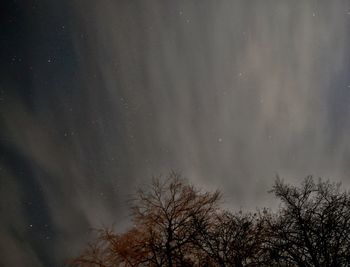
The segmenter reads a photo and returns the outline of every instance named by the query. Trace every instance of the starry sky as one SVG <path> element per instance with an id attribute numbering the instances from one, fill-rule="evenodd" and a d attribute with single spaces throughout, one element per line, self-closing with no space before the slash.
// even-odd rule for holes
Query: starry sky
<path id="1" fill-rule="evenodd" d="M 0 4 L 0 266 L 62 266 L 64 260 L 76 254 L 91 237 L 91 228 L 114 225 L 116 229 L 123 230 L 131 223 L 128 210 L 135 188 L 149 184 L 152 176 L 165 175 L 171 170 L 180 171 L 191 183 L 208 190 L 217 188 L 225 194 L 225 206 L 231 209 L 254 209 L 258 207 L 277 207 L 273 197 L 267 193 L 277 173 L 290 183 L 297 183 L 309 174 L 341 182 L 350 187 L 350 48 L 350 1 L 311 1 L 181 0 L 123 0 L 48 0 L 4 1 Z"/>

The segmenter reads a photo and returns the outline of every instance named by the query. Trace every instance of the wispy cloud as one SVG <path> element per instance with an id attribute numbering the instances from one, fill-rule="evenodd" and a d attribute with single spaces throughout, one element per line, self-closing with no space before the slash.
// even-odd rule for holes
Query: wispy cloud
<path id="1" fill-rule="evenodd" d="M 267 193 L 277 172 L 293 183 L 309 174 L 340 179 L 347 183 L 350 143 L 348 139 L 349 126 L 350 80 L 347 75 L 349 67 L 349 17 L 346 2 L 258 1 L 167 1 L 75 1 L 73 7 L 74 19 L 70 29 L 77 67 L 74 72 L 78 83 L 72 85 L 71 105 L 67 105 L 67 94 L 59 91 L 55 97 L 55 108 L 30 112 L 19 101 L 13 100 L 7 109 L 4 124 L 12 145 L 46 175 L 33 175 L 42 189 L 55 234 L 54 250 L 57 260 L 73 253 L 86 237 L 85 231 L 90 227 L 116 222 L 119 228 L 128 223 L 126 202 L 135 187 L 147 182 L 154 175 L 167 173 L 169 169 L 181 170 L 191 181 L 200 186 L 222 189 L 232 207 L 250 208 L 273 204 Z M 20 199 L 21 191 L 15 183 L 12 190 Z M 31 257 L 31 251 L 22 248 L 24 257 Z M 14 208 L 20 219 L 22 207 Z M 8 231 L 5 241 L 14 237 Z"/>

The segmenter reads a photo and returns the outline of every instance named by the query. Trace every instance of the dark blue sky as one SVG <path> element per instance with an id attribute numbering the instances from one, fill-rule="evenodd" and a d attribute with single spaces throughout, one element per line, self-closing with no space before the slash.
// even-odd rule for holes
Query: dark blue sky
<path id="1" fill-rule="evenodd" d="M 166 174 L 170 169 L 179 170 L 195 185 L 209 189 L 218 188 L 223 191 L 229 207 L 251 209 L 264 206 L 275 207 L 272 198 L 268 193 L 276 173 L 295 184 L 309 174 L 337 180 L 349 185 L 350 157 L 349 122 L 350 102 L 350 52 L 348 48 L 350 33 L 350 1 L 181 1 L 121 1 L 115 0 L 33 1 L 2 1 L 0 5 L 0 209 L 0 266 L 61 266 L 66 258 L 76 254 L 90 237 L 90 228 L 114 224 L 118 230 L 128 226 L 128 201 L 137 187 L 147 184 L 154 175 Z"/>

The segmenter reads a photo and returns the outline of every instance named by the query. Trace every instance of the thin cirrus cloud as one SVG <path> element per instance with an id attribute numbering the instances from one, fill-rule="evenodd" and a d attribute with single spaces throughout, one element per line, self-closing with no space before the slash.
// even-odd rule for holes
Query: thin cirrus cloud
<path id="1" fill-rule="evenodd" d="M 32 186 L 41 188 L 41 201 L 45 203 L 45 218 L 50 221 L 52 236 L 50 248 L 43 249 L 25 231 L 29 219 L 19 199 L 28 199 L 23 180 L 13 177 L 19 174 L 5 164 L 8 193 L 1 197 L 10 200 L 16 194 L 13 217 L 1 222 L 8 227 L 15 218 L 22 218 L 12 231 L 4 231 L 1 243 L 8 242 L 14 245 L 6 248 L 23 256 L 16 258 L 37 266 L 59 261 L 78 250 L 86 239 L 89 227 L 113 224 L 122 229 L 128 224 L 128 200 L 136 186 L 147 184 L 152 175 L 165 174 L 171 169 L 180 170 L 193 184 L 206 188 L 219 188 L 225 194 L 229 207 L 251 209 L 263 206 L 275 207 L 268 193 L 276 173 L 294 183 L 309 174 L 337 179 L 347 183 L 349 152 L 349 121 L 350 79 L 346 76 L 349 68 L 348 31 L 350 18 L 346 2 L 258 1 L 154 1 L 104 1 L 74 1 L 72 5 L 69 41 L 75 61 L 74 81 L 67 93 L 54 84 L 53 93 L 45 95 L 38 89 L 36 95 L 45 102 L 54 97 L 54 105 L 38 104 L 36 111 L 30 111 L 16 96 L 3 108 L 8 116 L 3 118 L 6 134 L 15 152 L 30 163 Z M 29 240 L 23 243 L 12 233 L 17 232 Z M 34 79 L 33 87 L 38 88 L 42 85 Z M 6 256 L 7 262 L 14 262 L 15 257 Z M 38 76 L 50 75 L 43 70 Z M 69 74 L 63 77 L 67 84 Z"/>

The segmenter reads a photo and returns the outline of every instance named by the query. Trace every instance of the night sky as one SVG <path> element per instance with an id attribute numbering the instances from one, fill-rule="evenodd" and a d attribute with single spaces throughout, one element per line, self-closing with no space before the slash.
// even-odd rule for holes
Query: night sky
<path id="1" fill-rule="evenodd" d="M 84 0 L 10 1 L 2 0 L 0 6 L 0 266 L 62 266 L 64 260 L 77 254 L 91 237 L 91 227 L 114 226 L 121 231 L 131 223 L 128 208 L 135 189 L 148 184 L 154 175 L 165 175 L 171 170 L 180 171 L 192 184 L 205 189 L 220 189 L 224 194 L 226 207 L 250 210 L 259 207 L 276 207 L 273 197 L 268 192 L 277 174 L 294 185 L 310 174 L 341 182 L 350 189 L 350 1 L 280 1 L 138 0 Z"/>

